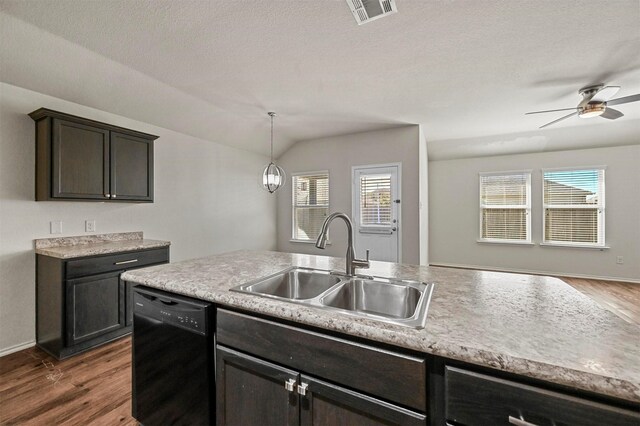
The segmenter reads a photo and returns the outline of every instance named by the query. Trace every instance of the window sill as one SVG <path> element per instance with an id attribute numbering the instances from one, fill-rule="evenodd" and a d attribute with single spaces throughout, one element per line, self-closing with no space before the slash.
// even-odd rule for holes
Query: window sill
<path id="1" fill-rule="evenodd" d="M 545 247 L 573 248 L 578 249 L 603 250 L 610 249 L 610 246 L 590 245 L 565 244 L 561 243 L 550 243 L 544 242 L 546 243 L 539 243 L 540 246 Z"/>
<path id="2" fill-rule="evenodd" d="M 316 240 L 302 240 L 290 239 L 289 242 L 292 243 L 312 244 L 316 244 Z M 330 241 L 328 241 L 327 240 L 326 245 L 332 245 Z"/>
<path id="3" fill-rule="evenodd" d="M 531 242 L 527 241 L 507 240 L 493 240 L 479 239 L 475 242 L 483 244 L 497 244 L 508 245 L 529 246 L 534 246 L 535 244 Z"/>

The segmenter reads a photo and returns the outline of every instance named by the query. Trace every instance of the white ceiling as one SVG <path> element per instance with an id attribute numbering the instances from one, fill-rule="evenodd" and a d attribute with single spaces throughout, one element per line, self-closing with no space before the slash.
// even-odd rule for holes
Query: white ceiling
<path id="1" fill-rule="evenodd" d="M 576 91 L 586 84 L 603 82 L 623 86 L 618 97 L 640 93 L 640 0 L 543 0 L 493 1 L 479 0 L 397 0 L 399 13 L 358 27 L 344 0 L 255 0 L 233 1 L 116 0 L 98 1 L 68 0 L 1 0 L 0 77 L 2 81 L 209 140 L 268 154 L 268 111 L 276 111 L 276 154 L 281 153 L 295 141 L 409 124 L 421 124 L 429 141 L 467 140 L 529 131 L 528 137 L 547 134 L 535 128 L 561 114 L 524 117 L 526 111 L 576 106 L 580 99 Z M 640 103 L 619 106 L 626 116 L 612 123 L 598 117 L 589 127 L 603 133 L 614 126 L 640 129 Z M 574 117 L 556 127 L 586 126 L 585 121 Z M 569 147 L 580 147 L 579 137 L 569 143 Z"/>

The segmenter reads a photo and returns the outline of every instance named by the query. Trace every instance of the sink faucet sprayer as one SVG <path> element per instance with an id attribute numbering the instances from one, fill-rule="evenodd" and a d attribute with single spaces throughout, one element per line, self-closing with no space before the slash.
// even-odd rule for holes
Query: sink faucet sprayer
<path id="1" fill-rule="evenodd" d="M 354 232 L 352 223 L 349 217 L 345 213 L 337 212 L 329 215 L 324 221 L 315 245 L 318 249 L 325 249 L 327 241 L 327 235 L 329 226 L 333 219 L 338 217 L 344 220 L 347 226 L 348 238 L 348 246 L 346 256 L 346 274 L 353 277 L 356 268 L 369 268 L 370 264 L 369 259 L 369 250 L 366 251 L 366 260 L 357 259 L 355 256 L 354 241 Z"/>

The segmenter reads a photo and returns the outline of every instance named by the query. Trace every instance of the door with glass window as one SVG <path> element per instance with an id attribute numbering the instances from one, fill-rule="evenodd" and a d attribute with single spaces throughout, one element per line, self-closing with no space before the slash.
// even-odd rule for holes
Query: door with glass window
<path id="1" fill-rule="evenodd" d="M 393 262 L 401 262 L 400 249 L 400 210 L 401 206 L 400 193 L 400 164 L 369 166 L 359 166 L 353 168 L 353 205 L 352 213 L 355 230 L 356 257 L 365 258 L 366 249 L 370 250 L 370 259 Z"/>

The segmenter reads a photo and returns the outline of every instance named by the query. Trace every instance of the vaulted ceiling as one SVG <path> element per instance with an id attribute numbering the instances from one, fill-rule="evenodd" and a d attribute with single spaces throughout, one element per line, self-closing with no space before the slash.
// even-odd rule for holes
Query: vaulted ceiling
<path id="1" fill-rule="evenodd" d="M 344 0 L 255 0 L 233 1 L 117 0 L 99 1 L 67 0 L 1 0 L 0 79 L 5 82 L 205 139 L 268 154 L 268 111 L 276 111 L 276 153 L 281 153 L 295 141 L 410 124 L 421 124 L 429 142 L 488 138 L 525 132 L 531 137 L 554 134 L 553 129 L 537 131 L 537 127 L 561 115 L 525 116 L 526 111 L 576 106 L 579 101 L 578 88 L 592 83 L 608 83 L 623 86 L 618 96 L 640 93 L 640 1 L 634 0 L 593 1 L 565 0 L 527 0 L 513 1 L 397 0 L 398 13 L 358 27 Z M 557 128 L 596 129 L 599 135 L 615 127 L 620 135 L 640 128 L 640 103 L 619 106 L 626 116 L 614 122 L 573 119 L 558 124 Z"/>

